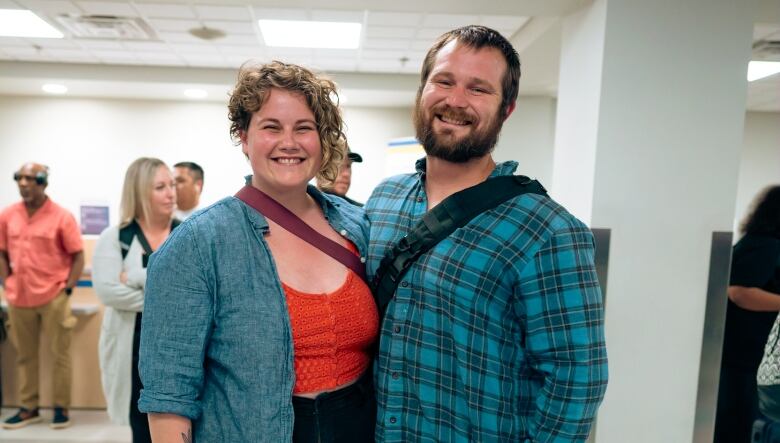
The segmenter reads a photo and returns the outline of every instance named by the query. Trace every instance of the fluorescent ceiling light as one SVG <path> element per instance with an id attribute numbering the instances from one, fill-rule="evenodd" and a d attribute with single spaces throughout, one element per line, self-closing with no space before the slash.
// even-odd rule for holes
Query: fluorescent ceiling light
<path id="1" fill-rule="evenodd" d="M 274 47 L 330 48 L 335 49 L 357 49 L 360 44 L 361 23 L 335 22 L 301 21 L 281 20 L 257 20 L 266 45 Z"/>
<path id="2" fill-rule="evenodd" d="M 58 38 L 64 38 L 63 34 L 38 16 L 28 10 L 6 9 L 0 9 L 0 36 L 17 37 Z"/>
<path id="3" fill-rule="evenodd" d="M 764 61 L 750 61 L 748 67 L 747 80 L 750 82 L 769 76 L 776 74 L 780 71 L 780 62 Z"/>
<path id="4" fill-rule="evenodd" d="M 201 99 L 207 97 L 207 91 L 206 91 L 202 89 L 191 88 L 189 89 L 185 89 L 184 91 L 184 95 L 189 98 L 196 99 Z"/>
<path id="5" fill-rule="evenodd" d="M 41 87 L 43 91 L 51 94 L 65 94 L 68 90 L 69 89 L 65 86 L 60 84 L 45 84 Z"/>

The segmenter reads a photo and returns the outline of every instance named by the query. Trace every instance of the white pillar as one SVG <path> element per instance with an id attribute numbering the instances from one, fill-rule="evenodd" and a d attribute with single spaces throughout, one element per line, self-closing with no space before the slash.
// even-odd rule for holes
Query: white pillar
<path id="1" fill-rule="evenodd" d="M 725 0 L 648 1 L 644 0 L 595 1 L 591 6 L 566 18 L 564 22 L 552 195 L 592 227 L 612 229 L 606 313 L 607 342 L 610 368 L 610 384 L 598 417 L 596 437 L 597 442 L 688 442 L 693 438 L 712 231 L 731 231 L 734 214 L 747 85 L 745 76 L 752 40 L 752 2 Z"/>

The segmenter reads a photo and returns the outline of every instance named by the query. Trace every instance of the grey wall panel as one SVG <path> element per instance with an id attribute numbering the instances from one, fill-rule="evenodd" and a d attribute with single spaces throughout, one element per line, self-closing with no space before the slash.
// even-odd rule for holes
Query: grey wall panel
<path id="1" fill-rule="evenodd" d="M 709 272 L 700 364 L 693 441 L 697 443 L 709 443 L 713 441 L 723 339 L 724 335 L 727 295 L 727 290 L 729 278 L 732 246 L 732 232 L 714 232 L 712 236 Z"/>

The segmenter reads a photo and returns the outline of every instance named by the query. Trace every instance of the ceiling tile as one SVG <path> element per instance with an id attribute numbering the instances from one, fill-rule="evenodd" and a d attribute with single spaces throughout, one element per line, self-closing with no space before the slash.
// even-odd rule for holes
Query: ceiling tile
<path id="1" fill-rule="evenodd" d="M 79 49 L 50 49 L 46 52 L 54 57 L 58 58 L 63 57 L 93 57 L 87 51 Z"/>
<path id="2" fill-rule="evenodd" d="M 204 5 L 200 6 L 195 6 L 196 11 L 201 19 L 208 20 L 251 20 L 251 13 L 248 7 L 230 6 L 207 6 Z"/>
<path id="3" fill-rule="evenodd" d="M 80 40 L 74 40 L 81 46 L 92 49 L 111 49 L 122 50 L 123 48 L 122 44 L 118 41 L 106 40 L 78 39 Z"/>
<path id="4" fill-rule="evenodd" d="M 60 0 L 27 0 L 25 1 L 17 1 L 16 3 L 22 4 L 27 8 L 36 12 L 43 12 L 49 14 L 61 14 L 65 13 L 72 14 L 79 14 L 83 11 L 72 2 Z"/>
<path id="5" fill-rule="evenodd" d="M 172 19 L 150 19 L 149 22 L 157 31 L 178 32 L 185 32 L 193 28 L 201 26 L 201 23 L 196 20 Z"/>
<path id="6" fill-rule="evenodd" d="M 117 60 L 135 59 L 135 55 L 133 53 L 125 51 L 98 50 L 97 50 L 93 50 L 92 54 L 101 59 L 106 60 L 106 59 Z"/>
<path id="7" fill-rule="evenodd" d="M 218 29 L 230 34 L 255 34 L 255 29 L 251 21 L 248 16 L 246 21 L 235 21 L 213 20 L 203 20 L 204 24 L 209 27 Z"/>
<path id="8" fill-rule="evenodd" d="M 382 12 L 368 12 L 368 25 L 393 26 L 418 26 L 422 20 L 422 15 L 414 13 Z"/>
<path id="9" fill-rule="evenodd" d="M 167 44 L 158 42 L 124 42 L 123 44 L 125 48 L 135 51 L 164 51 L 168 52 L 172 50 L 170 48 Z"/>
<path id="10" fill-rule="evenodd" d="M 418 30 L 416 36 L 419 39 L 426 39 L 431 42 L 428 44 L 433 44 L 434 40 L 435 40 L 443 34 L 451 30 L 453 28 L 422 28 Z"/>
<path id="11" fill-rule="evenodd" d="M 417 29 L 413 27 L 399 27 L 377 26 L 368 26 L 366 30 L 366 36 L 369 38 L 397 38 L 410 39 L 414 38 Z"/>
<path id="12" fill-rule="evenodd" d="M 435 39 L 431 38 L 429 39 L 418 39 L 411 42 L 410 49 L 418 51 L 423 51 L 427 52 L 433 44 Z"/>
<path id="13" fill-rule="evenodd" d="M 22 5 L 17 3 L 10 0 L 0 0 L 0 9 L 19 9 L 24 7 Z M 30 8 L 28 7 L 28 9 L 32 9 Z"/>
<path id="14" fill-rule="evenodd" d="M 74 40 L 66 39 L 53 39 L 33 38 L 29 38 L 25 39 L 31 44 L 44 48 L 75 48 L 79 47 Z"/>
<path id="15" fill-rule="evenodd" d="M 186 32 L 159 32 L 158 35 L 161 39 L 168 42 L 179 43 L 201 43 L 204 41 Z"/>
<path id="16" fill-rule="evenodd" d="M 234 66 L 239 66 L 248 61 L 255 61 L 264 62 L 268 60 L 261 53 L 257 53 L 259 54 L 242 56 L 240 55 L 227 55 L 223 57 L 227 62 Z"/>
<path id="17" fill-rule="evenodd" d="M 13 37 L 0 37 L 0 47 L 13 46 L 30 46 L 30 43 L 21 38 Z"/>
<path id="18" fill-rule="evenodd" d="M 313 54 L 316 58 L 320 58 L 324 59 L 327 58 L 340 59 L 355 59 L 362 52 L 357 49 L 352 50 L 350 49 L 317 49 Z"/>
<path id="19" fill-rule="evenodd" d="M 310 13 L 310 19 L 317 21 L 342 22 L 362 23 L 364 18 L 364 13 L 361 11 L 344 11 L 322 10 L 312 10 Z"/>
<path id="20" fill-rule="evenodd" d="M 182 53 L 211 53 L 215 54 L 219 53 L 215 46 L 208 44 L 169 44 L 170 48 L 175 51 Z"/>
<path id="21" fill-rule="evenodd" d="M 421 70 L 422 63 L 407 63 L 401 68 L 400 72 L 404 73 L 413 74 L 418 74 L 422 71 Z"/>
<path id="22" fill-rule="evenodd" d="M 425 14 L 423 21 L 422 26 L 427 27 L 451 29 L 464 26 L 478 23 L 478 17 L 469 15 L 443 14 Z"/>
<path id="23" fill-rule="evenodd" d="M 758 40 L 765 39 L 779 32 L 780 32 L 780 25 L 776 24 L 758 23 L 754 25 L 754 33 L 753 31 L 754 40 Z"/>
<path id="24" fill-rule="evenodd" d="M 163 4 L 143 3 L 136 3 L 137 8 L 148 18 L 168 18 L 191 19 L 195 19 L 197 18 L 195 13 L 190 6 L 186 5 Z"/>
<path id="25" fill-rule="evenodd" d="M 364 59 L 392 59 L 397 60 L 403 57 L 407 57 L 407 51 L 403 50 L 380 50 L 374 49 L 368 50 L 369 49 L 362 51 L 361 57 Z"/>
<path id="26" fill-rule="evenodd" d="M 140 60 L 149 61 L 165 61 L 170 59 L 179 60 L 179 58 L 174 53 L 170 52 L 138 52 L 134 55 Z"/>
<path id="27" fill-rule="evenodd" d="M 308 20 L 308 15 L 306 10 L 296 9 L 261 8 L 255 7 L 254 10 L 255 19 L 290 20 Z"/>
<path id="28" fill-rule="evenodd" d="M 368 38 L 364 41 L 363 46 L 364 48 L 373 49 L 406 49 L 410 46 L 411 40 L 394 39 L 374 39 Z"/>
<path id="29" fill-rule="evenodd" d="M 86 14 L 111 15 L 134 17 L 138 15 L 137 11 L 127 2 L 118 3 L 112 2 L 86 1 L 75 1 L 76 4 L 83 9 Z"/>
<path id="30" fill-rule="evenodd" d="M 354 71 L 357 67 L 357 63 L 353 60 L 318 60 L 314 62 L 309 64 L 311 68 L 322 71 L 337 71 L 341 72 L 348 71 Z"/>
<path id="31" fill-rule="evenodd" d="M 479 20 L 475 23 L 498 30 L 499 29 L 510 29 L 514 32 L 524 25 L 529 20 L 527 17 L 515 16 L 500 16 L 484 15 L 479 17 Z"/>
<path id="32" fill-rule="evenodd" d="M 14 56 L 31 55 L 42 54 L 46 53 L 30 46 L 26 47 L 8 47 L 4 48 L 5 52 Z"/>
<path id="33" fill-rule="evenodd" d="M 237 46 L 229 45 L 217 45 L 216 47 L 220 53 L 227 55 L 240 55 L 254 53 L 260 53 L 266 51 L 261 47 L 254 47 L 246 45 L 235 45 Z"/>
<path id="34" fill-rule="evenodd" d="M 224 37 L 213 41 L 214 44 L 221 45 L 245 45 L 264 46 L 260 38 L 253 34 L 229 34 Z"/>
<path id="35" fill-rule="evenodd" d="M 396 61 L 388 60 L 362 60 L 358 65 L 359 70 L 363 71 L 372 72 L 379 72 L 383 71 L 388 72 L 396 72 L 400 70 L 401 66 L 400 62 Z"/>

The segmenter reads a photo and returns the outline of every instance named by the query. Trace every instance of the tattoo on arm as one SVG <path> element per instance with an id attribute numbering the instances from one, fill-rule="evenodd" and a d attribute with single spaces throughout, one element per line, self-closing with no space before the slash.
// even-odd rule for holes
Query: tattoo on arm
<path id="1" fill-rule="evenodd" d="M 192 436 L 192 432 L 191 427 L 189 430 L 188 428 L 187 434 L 183 433 L 181 433 L 182 439 L 183 439 L 183 443 L 192 443 L 193 441 Z"/>

